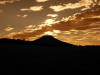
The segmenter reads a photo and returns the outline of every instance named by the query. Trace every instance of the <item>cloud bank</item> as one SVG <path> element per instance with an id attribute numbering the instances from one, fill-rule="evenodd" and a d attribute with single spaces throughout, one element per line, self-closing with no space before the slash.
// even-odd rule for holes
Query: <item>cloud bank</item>
<path id="1" fill-rule="evenodd" d="M 100 9 L 92 11 L 88 11 L 81 13 L 75 14 L 69 18 L 67 19 L 69 20 L 59 22 L 54 24 L 51 24 L 51 26 L 45 25 L 44 26 L 40 25 L 39 27 L 39 25 L 36 27 L 34 27 L 31 25 L 28 27 L 33 29 L 34 30 L 30 31 L 27 30 L 16 33 L 13 33 L 6 36 L 6 37 L 15 39 L 28 40 L 35 40 L 32 38 L 39 37 L 45 35 L 49 35 L 49 34 L 55 37 L 56 37 L 61 40 L 67 42 L 74 44 L 81 45 L 100 45 L 100 39 L 98 38 L 100 35 L 100 17 L 97 16 L 100 16 Z M 27 29 L 29 28 L 27 27 L 26 27 Z"/>

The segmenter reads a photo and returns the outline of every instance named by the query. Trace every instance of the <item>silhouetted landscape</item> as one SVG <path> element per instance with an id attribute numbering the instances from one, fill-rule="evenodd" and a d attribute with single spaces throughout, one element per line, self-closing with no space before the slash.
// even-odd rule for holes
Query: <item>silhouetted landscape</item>
<path id="1" fill-rule="evenodd" d="M 63 75 L 62 72 L 66 75 L 99 75 L 100 69 L 100 0 L 0 0 L 0 73 L 5 75 L 20 75 L 18 74 L 25 75 L 35 75 L 35 73 L 39 73 L 44 75 L 45 71 L 47 73 L 49 73 L 45 75 L 52 74 L 58 75 Z"/>
<path id="2" fill-rule="evenodd" d="M 15 72 L 15 73 L 22 72 L 55 72 L 70 72 L 74 71 L 78 73 L 83 73 L 84 71 L 84 74 L 88 72 L 88 74 L 95 74 L 95 69 L 97 73 L 98 72 L 99 72 L 97 68 L 99 68 L 100 66 L 100 46 L 77 46 L 63 42 L 60 41 L 56 39 L 51 36 L 44 36 L 34 41 L 29 42 L 29 41 L 18 40 L 10 39 L 1 39 L 0 42 L 0 52 L 1 66 L 0 68 L 2 69 L 1 72 L 6 72 L 10 73 Z"/>

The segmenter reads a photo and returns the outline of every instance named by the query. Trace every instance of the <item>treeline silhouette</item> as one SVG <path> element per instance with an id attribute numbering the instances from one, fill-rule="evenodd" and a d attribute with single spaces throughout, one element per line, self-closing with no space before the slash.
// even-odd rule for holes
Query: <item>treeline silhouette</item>
<path id="1" fill-rule="evenodd" d="M 1 65 L 0 63 L 1 72 L 6 72 L 10 73 L 14 72 L 16 73 L 21 72 L 25 73 L 34 72 L 70 72 L 70 73 L 74 72 L 78 74 L 79 73 L 81 73 L 86 72 L 83 74 L 92 74 L 98 72 L 97 68 L 99 68 L 100 66 L 100 51 L 100 46 L 77 46 L 63 42 L 60 41 L 50 36 L 43 36 L 45 37 L 41 37 L 41 38 L 34 41 L 29 42 L 29 41 L 20 40 L 8 39 L 1 39 L 0 42 L 0 59 Z M 94 71 L 95 70 L 97 71 Z"/>

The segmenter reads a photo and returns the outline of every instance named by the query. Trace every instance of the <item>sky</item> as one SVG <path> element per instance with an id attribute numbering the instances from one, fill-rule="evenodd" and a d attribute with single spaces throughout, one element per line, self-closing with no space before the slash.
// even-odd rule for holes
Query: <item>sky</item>
<path id="1" fill-rule="evenodd" d="M 3 38 L 18 39 L 32 41 L 42 36 L 47 35 L 51 35 L 60 40 L 65 42 L 77 45 L 100 45 L 100 38 L 99 40 L 100 34 L 100 0 L 0 0 L 0 38 Z"/>

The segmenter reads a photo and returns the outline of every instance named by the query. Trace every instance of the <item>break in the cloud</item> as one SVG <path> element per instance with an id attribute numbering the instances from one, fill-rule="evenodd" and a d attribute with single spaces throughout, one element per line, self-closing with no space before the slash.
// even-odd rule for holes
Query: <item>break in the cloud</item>
<path id="1" fill-rule="evenodd" d="M 55 30 L 51 31 L 48 31 L 43 34 L 45 35 L 47 35 L 58 36 L 56 35 L 62 32 L 59 30 Z"/>
<path id="2" fill-rule="evenodd" d="M 4 30 L 8 32 L 13 30 L 15 28 L 9 27 L 5 28 Z"/>
<path id="3" fill-rule="evenodd" d="M 58 37 L 57 35 L 63 35 L 61 34 L 65 34 L 61 37 L 59 36 L 58 40 L 59 39 L 62 40 L 61 38 L 63 38 L 64 40 L 62 41 L 68 42 L 74 44 L 79 44 L 83 45 L 84 43 L 84 45 L 88 44 L 88 45 L 92 43 L 91 42 L 94 42 L 93 41 L 93 40 L 97 41 L 100 40 L 98 37 L 97 39 L 95 38 L 99 36 L 98 34 L 99 33 L 94 31 L 90 32 L 88 32 L 92 29 L 98 29 L 96 28 L 100 29 L 100 18 L 96 17 L 93 18 L 93 16 L 100 16 L 100 10 L 95 10 L 97 11 L 88 11 L 83 13 L 77 14 L 73 16 L 66 21 L 62 21 L 58 23 L 53 24 L 50 26 L 47 25 L 39 29 L 37 29 L 37 27 L 33 28 L 38 30 L 34 30 L 31 32 L 25 31 L 27 32 L 23 31 L 25 32 L 14 33 L 13 35 L 11 34 L 8 35 L 8 39 L 9 38 L 19 39 L 30 40 L 29 38 L 31 38 L 32 41 L 32 37 L 42 36 L 43 35 L 51 33 L 50 34 L 50 35 L 55 34 L 52 36 Z M 89 43 L 82 42 L 81 44 L 81 41 L 86 41 Z M 34 26 L 29 26 L 30 28 Z M 60 31 L 60 33 L 56 33 L 59 31 Z M 96 37 L 95 37 L 92 35 L 96 35 Z M 88 39 L 91 40 L 91 41 L 88 41 Z M 72 18 L 74 17 L 74 19 L 70 19 Z M 67 37 L 69 38 L 64 38 Z M 100 46 L 100 41 L 99 44 Z M 96 44 L 98 43 L 94 43 Z M 57 31 L 54 31 L 55 30 Z M 72 31 L 73 30 L 75 31 Z M 93 44 L 94 45 L 93 43 L 91 44 Z"/>
<path id="4" fill-rule="evenodd" d="M 21 1 L 19 0 L 2 0 L 1 2 L 0 0 L 0 4 L 3 5 L 7 3 L 14 3 L 16 1 Z"/>
<path id="5" fill-rule="evenodd" d="M 36 2 L 46 2 L 50 0 L 48 0 L 36 0 Z"/>
<path id="6" fill-rule="evenodd" d="M 23 8 L 19 10 L 21 11 L 39 11 L 43 10 L 43 6 L 32 6 L 28 8 Z"/>
<path id="7" fill-rule="evenodd" d="M 90 8 L 95 6 L 96 5 L 100 2 L 99 0 L 82 0 L 77 3 L 73 3 L 75 4 L 71 3 L 61 5 L 51 6 L 49 7 L 52 9 L 56 12 L 62 11 L 68 9 L 74 9 L 82 7 L 86 7 L 82 9 L 82 11 L 85 10 L 90 9 Z"/>

